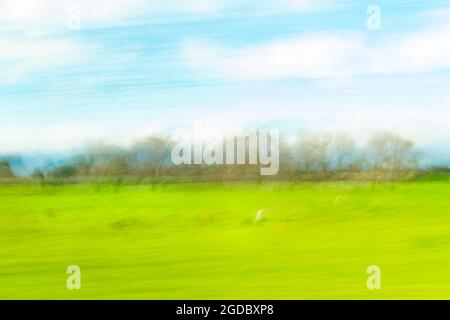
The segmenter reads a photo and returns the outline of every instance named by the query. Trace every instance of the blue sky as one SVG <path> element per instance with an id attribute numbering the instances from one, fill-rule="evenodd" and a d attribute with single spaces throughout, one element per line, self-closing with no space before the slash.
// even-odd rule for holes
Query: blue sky
<path id="1" fill-rule="evenodd" d="M 393 131 L 413 140 L 420 146 L 448 148 L 450 105 L 450 1 L 426 1 L 404 0 L 397 1 L 269 0 L 178 0 L 170 1 L 114 0 L 110 1 L 66 0 L 0 0 L 0 120 L 0 152 L 12 152 L 72 149 L 98 139 L 124 144 L 151 133 L 189 126 L 199 121 L 224 130 L 230 127 L 278 127 L 283 130 L 346 131 L 362 141 L 375 131 Z M 381 13 L 381 30 L 367 29 L 367 7 L 377 5 Z M 80 13 L 80 30 L 67 28 L 75 11 Z"/>

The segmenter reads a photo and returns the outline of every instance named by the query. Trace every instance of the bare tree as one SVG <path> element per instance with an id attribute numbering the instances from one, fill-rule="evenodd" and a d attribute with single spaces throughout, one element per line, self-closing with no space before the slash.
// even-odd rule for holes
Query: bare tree
<path id="1" fill-rule="evenodd" d="M 331 135 L 327 134 L 313 134 L 300 137 L 299 144 L 299 156 L 300 170 L 304 172 L 320 171 L 325 172 L 329 171 L 331 167 L 330 156 L 330 147 L 332 139 Z"/>
<path id="2" fill-rule="evenodd" d="M 100 177 L 116 177 L 130 175 L 130 167 L 133 165 L 132 158 L 127 150 L 116 146 L 105 145 L 101 143 L 90 147 L 92 148 L 88 151 L 83 156 L 76 159 L 76 165 L 78 173 L 85 172 L 89 175 Z"/>
<path id="3" fill-rule="evenodd" d="M 335 136 L 332 143 L 331 150 L 331 154 L 334 159 L 334 167 L 336 171 L 341 172 L 348 170 L 352 167 L 353 163 L 355 160 L 355 143 L 353 139 L 347 134 L 342 133 Z"/>
<path id="4" fill-rule="evenodd" d="M 35 168 L 31 174 L 31 178 L 32 178 L 36 180 L 45 180 L 45 175 L 43 171 L 39 168 Z"/>
<path id="5" fill-rule="evenodd" d="M 9 162 L 5 160 L 0 160 L 0 178 L 13 178 L 14 176 L 14 175 L 11 169 Z"/>
<path id="6" fill-rule="evenodd" d="M 151 175 L 151 176 L 160 174 L 162 170 L 166 167 L 170 165 L 171 161 L 171 148 L 172 144 L 168 139 L 164 137 L 159 137 L 153 136 L 146 139 L 135 144 L 132 148 L 132 154 L 136 161 L 140 175 L 145 175 L 143 176 Z"/>
<path id="7" fill-rule="evenodd" d="M 374 136 L 369 142 L 368 147 L 371 158 L 372 168 L 376 170 L 386 170 L 392 172 L 396 172 L 408 169 L 415 169 L 418 164 L 418 155 L 415 151 L 413 142 L 391 133 L 381 133 Z"/>

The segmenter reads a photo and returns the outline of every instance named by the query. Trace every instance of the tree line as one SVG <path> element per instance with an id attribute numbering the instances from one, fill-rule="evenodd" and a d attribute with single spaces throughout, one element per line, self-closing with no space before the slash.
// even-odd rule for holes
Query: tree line
<path id="1" fill-rule="evenodd" d="M 190 181 L 194 180 L 211 181 L 244 180 L 274 179 L 291 180 L 361 179 L 370 180 L 400 180 L 420 172 L 420 154 L 411 141 L 391 133 L 379 133 L 371 137 L 364 146 L 358 146 L 352 137 L 344 133 L 334 134 L 322 133 L 318 134 L 301 134 L 293 141 L 280 138 L 280 171 L 275 177 L 260 177 L 259 167 L 254 165 L 173 165 L 170 154 L 174 144 L 167 136 L 152 136 L 137 142 L 126 148 L 112 145 L 102 144 L 89 147 L 66 162 L 47 171 L 36 167 L 30 178 L 41 181 L 68 181 L 109 180 L 120 181 L 127 180 L 134 181 L 163 180 L 176 181 L 183 180 Z M 4 161 L 0 163 L 0 174 L 11 175 L 9 167 Z"/>

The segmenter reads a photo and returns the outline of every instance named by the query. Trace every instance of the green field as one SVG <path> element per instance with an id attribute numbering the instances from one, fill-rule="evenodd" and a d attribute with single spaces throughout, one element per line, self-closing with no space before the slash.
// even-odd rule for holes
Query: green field
<path id="1" fill-rule="evenodd" d="M 0 299 L 296 299 L 351 299 L 450 298 L 450 182 L 444 180 L 385 184 L 343 182 L 303 183 L 190 184 L 142 185 L 80 185 L 66 186 L 0 185 Z M 66 289 L 66 267 L 79 264 L 82 273 L 81 290 Z M 366 286 L 368 265 L 381 266 L 382 290 L 368 290 Z M 255 223 L 255 215 L 260 208 L 266 208 L 264 221 Z"/>

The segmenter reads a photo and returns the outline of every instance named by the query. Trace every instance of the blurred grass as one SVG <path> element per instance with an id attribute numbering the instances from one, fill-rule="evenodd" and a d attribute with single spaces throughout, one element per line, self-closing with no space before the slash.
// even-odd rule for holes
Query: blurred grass
<path id="1" fill-rule="evenodd" d="M 0 299 L 326 299 L 450 299 L 450 183 L 444 180 L 388 184 L 377 184 L 349 182 L 307 183 L 183 184 L 136 186 L 93 185 L 51 186 L 12 185 L 0 186 Z M 366 287 L 366 267 L 373 264 L 380 265 L 382 272 L 382 290 L 369 291 Z M 80 265 L 82 272 L 82 289 L 71 291 L 66 288 L 66 267 L 73 264 Z M 254 223 L 256 212 L 266 207 L 264 222 Z"/>

